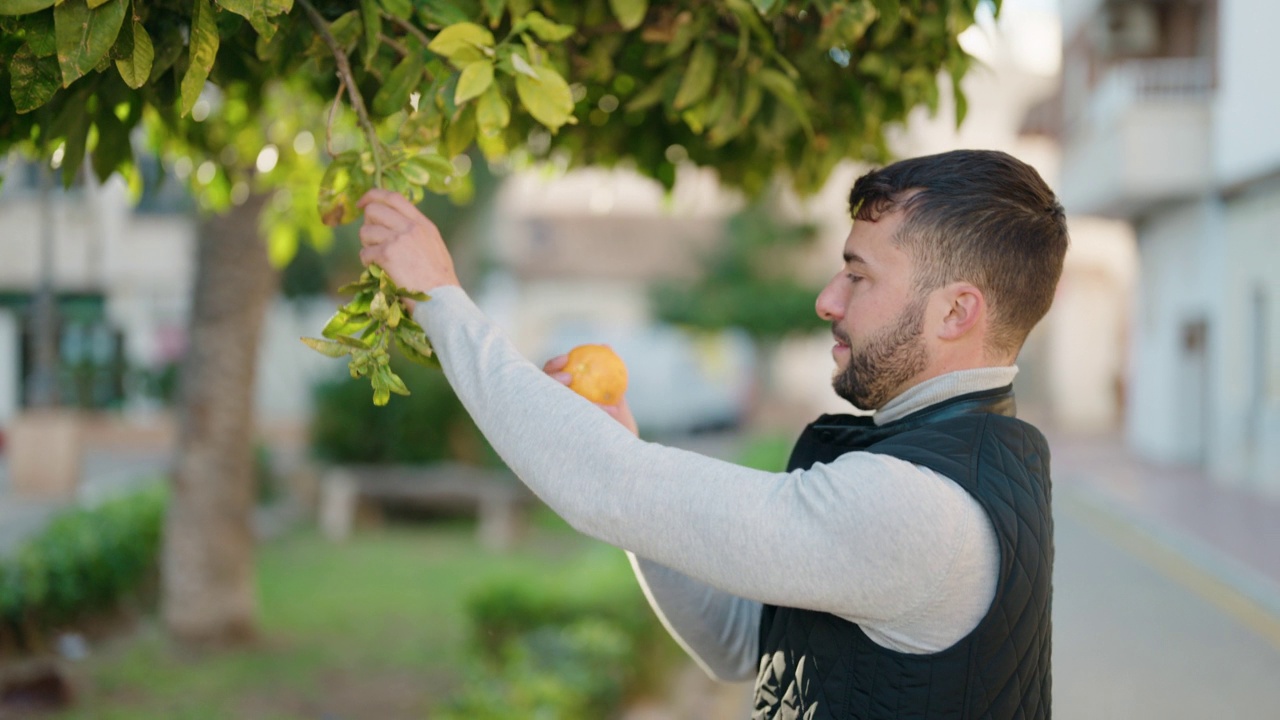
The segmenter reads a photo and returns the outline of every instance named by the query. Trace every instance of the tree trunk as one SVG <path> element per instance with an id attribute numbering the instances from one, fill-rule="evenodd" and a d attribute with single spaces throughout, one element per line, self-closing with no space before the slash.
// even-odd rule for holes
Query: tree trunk
<path id="1" fill-rule="evenodd" d="M 257 614 L 251 523 L 254 497 L 252 463 L 254 432 L 253 397 L 259 338 L 268 302 L 274 290 L 276 274 L 269 264 L 264 243 L 258 231 L 258 216 L 266 198 L 254 195 L 242 206 L 200 222 L 189 344 L 181 374 L 180 437 L 170 505 L 165 524 L 162 564 L 162 613 L 170 633 L 181 641 L 201 643 L 238 643 L 254 638 Z"/>

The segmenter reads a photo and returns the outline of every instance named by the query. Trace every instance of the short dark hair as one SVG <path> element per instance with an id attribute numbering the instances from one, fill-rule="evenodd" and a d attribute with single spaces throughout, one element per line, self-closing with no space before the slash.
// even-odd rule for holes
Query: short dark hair
<path id="1" fill-rule="evenodd" d="M 914 282 L 917 292 L 924 293 L 958 280 L 971 283 L 982 291 L 992 312 L 990 347 L 1000 351 L 1018 351 L 1035 324 L 1048 312 L 1060 277 L 1069 240 L 1064 211 L 1058 199 L 1034 168 L 1001 151 L 961 150 L 900 161 L 865 174 L 855 182 L 849 200 L 853 220 L 875 221 L 883 215 L 900 210 L 905 214 L 894 241 L 912 255 L 916 268 Z"/>

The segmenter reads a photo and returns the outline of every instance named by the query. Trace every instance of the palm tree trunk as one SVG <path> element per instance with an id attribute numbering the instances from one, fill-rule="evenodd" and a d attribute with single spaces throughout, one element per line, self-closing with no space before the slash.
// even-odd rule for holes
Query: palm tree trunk
<path id="1" fill-rule="evenodd" d="M 256 633 L 257 611 L 253 557 L 254 541 L 251 523 L 254 496 L 252 480 L 253 400 L 259 338 L 267 304 L 275 288 L 276 275 L 268 261 L 265 245 L 258 231 L 258 216 L 266 198 L 254 195 L 244 204 L 201 222 L 188 351 L 182 366 L 179 445 L 169 510 L 166 518 L 162 559 L 162 615 L 170 633 L 181 641 L 204 643 L 236 643 L 252 639 Z"/>

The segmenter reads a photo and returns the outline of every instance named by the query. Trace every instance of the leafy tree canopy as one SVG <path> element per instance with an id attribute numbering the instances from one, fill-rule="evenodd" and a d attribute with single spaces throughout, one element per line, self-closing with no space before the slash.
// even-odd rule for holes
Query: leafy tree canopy
<path id="1" fill-rule="evenodd" d="M 983 0 L 90 0 L 6 0 L 0 4 L 0 154 L 18 146 L 58 159 L 68 184 L 87 158 L 99 179 L 118 171 L 133 177 L 134 128 L 144 123 L 157 150 L 193 157 L 206 203 L 216 208 L 239 200 L 246 190 L 290 190 L 275 200 L 275 214 L 323 234 L 316 212 L 298 213 L 316 200 L 329 225 L 354 219 L 353 199 L 374 183 L 417 194 L 419 188 L 466 197 L 466 151 L 476 145 L 489 160 L 558 157 L 571 165 L 626 163 L 670 186 L 681 161 L 715 167 L 727 185 L 758 192 L 779 171 L 801 191 L 817 188 L 841 159 L 885 160 L 884 130 L 919 105 L 937 109 L 940 81 L 953 83 L 964 115 L 958 83 L 972 62 L 956 42 Z"/>

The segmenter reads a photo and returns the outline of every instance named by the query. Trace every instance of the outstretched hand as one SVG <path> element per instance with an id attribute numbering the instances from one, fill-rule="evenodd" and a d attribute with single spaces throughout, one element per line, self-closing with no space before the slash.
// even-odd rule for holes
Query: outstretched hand
<path id="1" fill-rule="evenodd" d="M 639 436 L 638 426 L 624 396 L 616 405 L 594 403 L 635 435 Z M 567 387 L 572 380 L 572 375 L 564 371 L 568 363 L 568 354 L 563 354 L 552 358 L 544 364 L 543 371 L 553 378 Z"/>
<path id="2" fill-rule="evenodd" d="M 408 290 L 426 292 L 444 285 L 459 285 L 451 256 L 436 226 L 400 193 L 382 189 L 372 189 L 362 196 L 357 205 L 365 212 L 359 235 L 362 246 L 359 258 L 364 265 L 377 264 L 388 274 L 398 287 Z"/>

